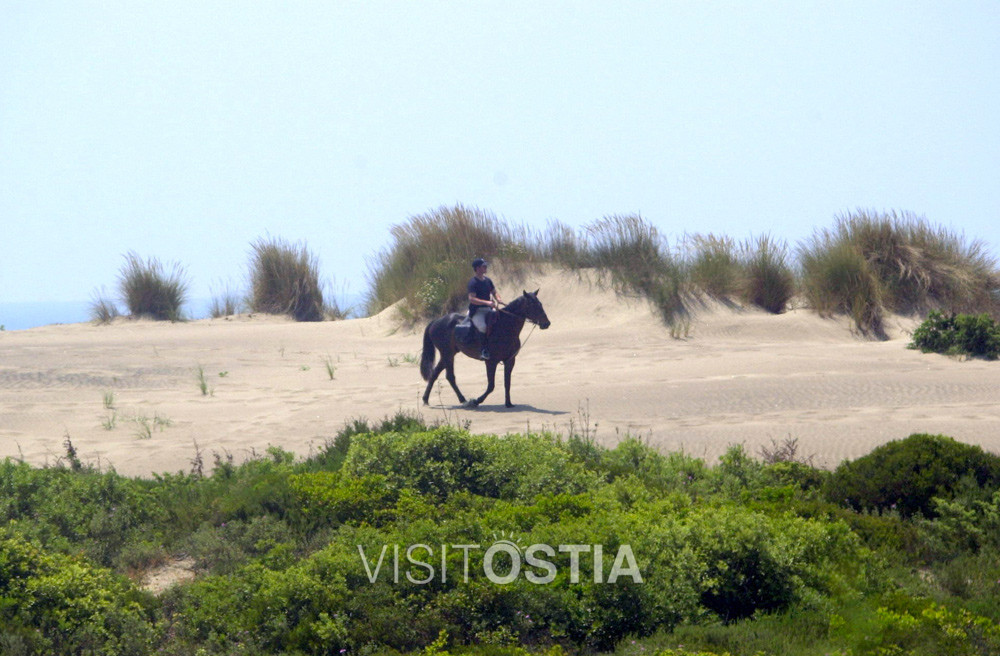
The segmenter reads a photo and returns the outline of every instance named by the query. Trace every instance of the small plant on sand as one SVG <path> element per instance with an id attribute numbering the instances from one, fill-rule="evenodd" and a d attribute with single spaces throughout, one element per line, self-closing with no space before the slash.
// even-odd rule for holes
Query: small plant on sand
<path id="1" fill-rule="evenodd" d="M 107 391 L 103 393 L 103 404 L 105 409 L 114 409 L 115 405 L 115 395 L 113 391 Z"/>
<path id="2" fill-rule="evenodd" d="M 99 293 L 95 292 L 94 297 L 90 306 L 90 316 L 92 321 L 99 325 L 104 325 L 109 324 L 116 318 L 120 316 L 120 311 L 115 303 L 105 297 L 103 291 Z"/>
<path id="3" fill-rule="evenodd" d="M 324 300 L 319 280 L 317 260 L 309 252 L 305 244 L 294 245 L 277 238 L 262 239 L 252 243 L 250 270 L 251 289 L 249 301 L 250 309 L 255 312 L 289 315 L 298 321 L 321 321 L 324 317 Z"/>
<path id="4" fill-rule="evenodd" d="M 330 380 L 334 380 L 335 376 L 336 368 L 332 357 L 328 355 L 324 360 L 324 365 L 327 372 Z"/>
<path id="5" fill-rule="evenodd" d="M 198 382 L 200 391 L 203 396 L 214 395 L 214 390 L 210 389 L 205 375 L 204 366 L 199 365 L 196 370 L 196 378 Z"/>
<path id="6" fill-rule="evenodd" d="M 123 301 L 132 317 L 146 317 L 158 320 L 181 321 L 182 317 L 181 309 L 186 299 L 187 283 L 184 279 L 184 271 L 176 262 L 168 274 L 160 262 L 154 258 L 143 261 L 135 252 L 129 252 L 125 257 L 125 262 L 119 274 L 119 290 Z"/>
<path id="7" fill-rule="evenodd" d="M 106 418 L 102 420 L 102 426 L 105 430 L 109 431 L 114 430 L 117 424 L 118 416 L 117 412 L 113 412 L 106 417 Z"/>
<path id="8" fill-rule="evenodd" d="M 221 293 L 213 296 L 209 311 L 211 318 L 222 318 L 238 314 L 244 306 L 244 300 L 240 294 L 227 285 Z"/>

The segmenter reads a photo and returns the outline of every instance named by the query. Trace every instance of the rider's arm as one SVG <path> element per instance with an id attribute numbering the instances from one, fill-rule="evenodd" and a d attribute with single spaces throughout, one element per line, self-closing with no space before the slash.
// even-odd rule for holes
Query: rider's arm
<path id="1" fill-rule="evenodd" d="M 492 306 L 492 301 L 488 300 L 484 300 L 477 297 L 474 293 L 470 292 L 468 296 L 470 304 L 475 305 Z"/>

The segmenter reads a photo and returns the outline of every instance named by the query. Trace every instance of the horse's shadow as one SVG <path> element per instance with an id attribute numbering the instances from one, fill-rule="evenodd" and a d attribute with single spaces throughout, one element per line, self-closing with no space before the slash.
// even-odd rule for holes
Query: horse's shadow
<path id="1" fill-rule="evenodd" d="M 518 404 L 513 407 L 509 408 L 502 404 L 494 405 L 483 405 L 473 406 L 468 403 L 448 406 L 443 404 L 436 406 L 437 409 L 456 410 L 470 410 L 480 412 L 507 413 L 528 412 L 536 414 L 556 416 L 568 414 L 568 411 L 551 410 L 538 408 L 529 404 Z"/>

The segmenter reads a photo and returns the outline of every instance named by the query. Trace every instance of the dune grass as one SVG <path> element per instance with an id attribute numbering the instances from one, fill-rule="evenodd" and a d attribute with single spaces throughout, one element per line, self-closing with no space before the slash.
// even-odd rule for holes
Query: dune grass
<path id="1" fill-rule="evenodd" d="M 250 293 L 248 304 L 252 312 L 288 315 L 299 321 L 323 321 L 325 309 L 322 290 L 319 282 L 318 263 L 305 244 L 291 244 L 279 238 L 261 238 L 252 244 L 250 268 Z"/>
<path id="2" fill-rule="evenodd" d="M 457 310 L 467 304 L 466 282 L 472 276 L 471 261 L 477 257 L 484 257 L 492 263 L 501 259 L 507 275 L 517 276 L 519 267 L 533 260 L 534 249 L 529 247 L 528 230 L 512 227 L 491 213 L 475 208 L 458 205 L 453 207 L 442 207 L 428 213 L 412 217 L 406 222 L 391 228 L 392 242 L 390 247 L 376 254 L 369 262 L 369 292 L 366 305 L 369 314 L 375 314 L 399 301 L 403 301 L 398 307 L 403 318 L 411 321 Z"/>
<path id="3" fill-rule="evenodd" d="M 178 321 L 182 320 L 182 306 L 185 304 L 188 284 L 184 278 L 184 272 L 180 265 L 175 262 L 168 273 L 155 257 L 144 261 L 134 252 L 129 252 L 125 257 L 125 262 L 119 273 L 119 290 L 122 300 L 130 315 L 134 318 L 145 317 L 157 320 Z"/>
<path id="4" fill-rule="evenodd" d="M 833 228 L 820 230 L 798 248 L 803 292 L 811 307 L 823 314 L 842 312 L 850 314 L 860 331 L 878 336 L 883 334 L 883 322 L 886 312 L 916 314 L 939 308 L 952 312 L 984 312 L 996 314 L 1000 306 L 995 295 L 1000 284 L 995 261 L 982 241 L 967 242 L 962 236 L 909 213 L 878 213 L 861 210 L 838 218 Z"/>

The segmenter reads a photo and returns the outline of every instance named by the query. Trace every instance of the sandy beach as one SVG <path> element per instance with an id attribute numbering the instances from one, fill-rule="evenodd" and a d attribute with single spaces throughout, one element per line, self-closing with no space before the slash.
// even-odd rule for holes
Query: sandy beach
<path id="1" fill-rule="evenodd" d="M 82 460 L 132 476 L 189 470 L 198 451 L 209 467 L 217 454 L 240 461 L 275 445 L 304 457 L 322 446 L 351 418 L 377 420 L 400 411 L 418 413 L 426 420 L 468 424 L 473 432 L 501 434 L 530 430 L 587 431 L 610 446 L 631 434 L 664 451 L 679 450 L 713 461 L 731 444 L 742 443 L 754 455 L 774 441 L 798 439 L 799 454 L 826 468 L 914 432 L 941 433 L 1000 453 L 1000 363 L 926 355 L 906 348 L 915 320 L 895 318 L 890 323 L 891 340 L 876 343 L 854 334 L 846 317 L 825 319 L 804 308 L 778 315 L 710 303 L 696 309 L 686 335 L 676 340 L 643 300 L 622 298 L 567 272 L 534 275 L 517 288 L 496 277 L 505 299 L 537 287 L 553 326 L 545 332 L 526 325 L 511 388 L 515 409 L 505 409 L 501 374 L 495 391 L 478 410 L 462 408 L 442 375 L 428 407 L 420 403 L 425 384 L 418 373 L 423 327 L 402 328 L 391 309 L 375 317 L 337 322 L 297 323 L 280 317 L 246 316 L 178 323 L 120 320 L 113 325 L 74 324 L 0 333 L 0 457 L 21 458 L 34 465 L 52 464 L 64 457 L 67 434 Z M 461 356 L 455 372 L 466 396 L 480 395 L 486 384 L 483 364 Z"/>

